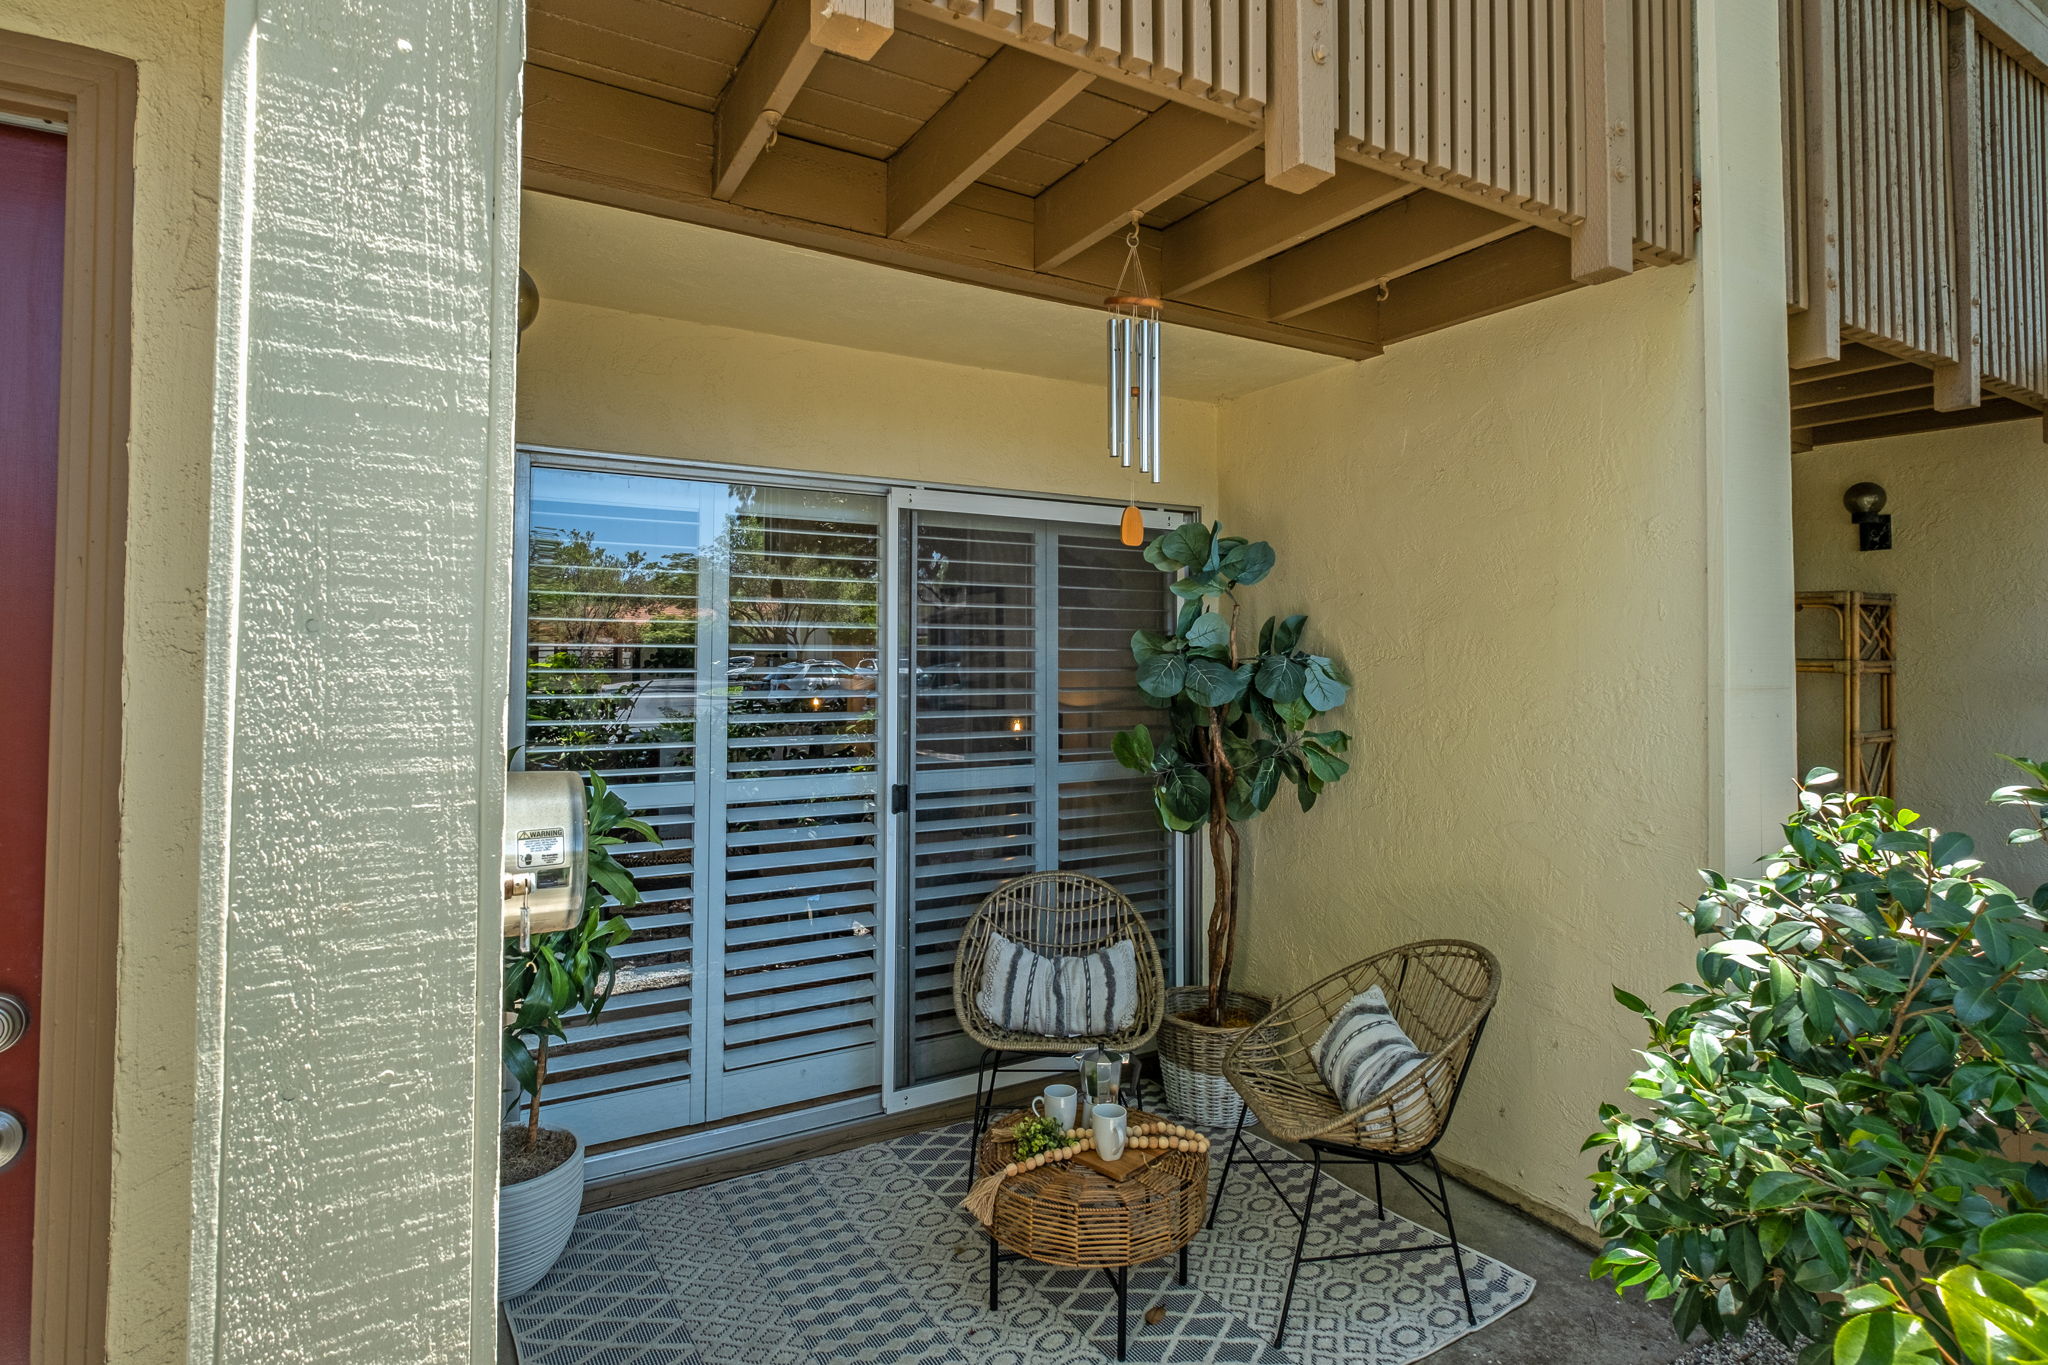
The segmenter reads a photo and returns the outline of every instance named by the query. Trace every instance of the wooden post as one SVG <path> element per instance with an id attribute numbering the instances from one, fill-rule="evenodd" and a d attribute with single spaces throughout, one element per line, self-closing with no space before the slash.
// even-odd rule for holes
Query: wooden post
<path id="1" fill-rule="evenodd" d="M 1581 82 L 1578 93 L 1578 135 L 1585 161 L 1583 219 L 1574 232 L 1572 242 L 1572 278 L 1586 284 L 1632 273 L 1635 214 L 1634 126 L 1632 64 L 1632 0 L 1582 0 Z"/>
<path id="2" fill-rule="evenodd" d="M 1804 241 L 1806 310 L 1791 317 L 1789 328 L 1789 361 L 1794 369 L 1835 362 L 1841 358 L 1841 307 L 1837 101 L 1836 0 L 1790 0 L 1799 6 L 1805 67 L 1798 75 L 1805 142 L 1800 149 L 1805 170 Z"/>
<path id="3" fill-rule="evenodd" d="M 1272 0 L 1273 95 L 1267 110 L 1266 183 L 1287 191 L 1301 192 L 1328 180 L 1335 172 L 1335 138 L 1337 122 L 1337 24 L 1341 10 L 1329 0 Z"/>
<path id="4" fill-rule="evenodd" d="M 1955 411 L 1980 406 L 1982 387 L 1982 253 L 1978 237 L 1978 208 L 1985 192 L 1982 141 L 1978 113 L 1978 61 L 1975 17 L 1968 8 L 1948 12 L 1945 96 L 1954 270 L 1956 360 L 1933 367 L 1933 407 L 1939 411 Z"/>

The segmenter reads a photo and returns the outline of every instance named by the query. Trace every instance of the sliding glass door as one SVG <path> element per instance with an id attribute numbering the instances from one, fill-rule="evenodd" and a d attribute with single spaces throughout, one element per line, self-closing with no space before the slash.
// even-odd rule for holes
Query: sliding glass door
<path id="1" fill-rule="evenodd" d="M 554 463 L 537 455 L 522 469 L 520 648 L 512 740 L 515 765 L 594 771 L 615 785 L 661 839 L 626 856 L 640 892 L 613 999 L 598 1022 L 578 1020 L 550 1058 L 550 1107 L 613 1170 L 715 1151 L 723 1137 L 813 1115 L 869 1112 L 972 1064 L 950 1012 L 950 966 L 962 923 L 988 889 L 1021 872 L 1067 866 L 1109 879 L 1147 912 L 1171 957 L 1179 936 L 1177 852 L 1153 820 L 1145 784 L 1113 763 L 1108 736 L 1148 713 L 1130 681 L 1129 633 L 1159 624 L 1167 608 L 1162 577 L 1102 523 L 905 508 L 902 495 L 682 476 L 592 459 Z"/>
<path id="2" fill-rule="evenodd" d="M 980 900 L 1004 880 L 1030 872 L 1069 869 L 1102 877 L 1144 910 L 1164 948 L 1171 948 L 1176 926 L 1172 842 L 1153 817 L 1148 785 L 1113 761 L 1110 735 L 1153 714 L 1132 682 L 1129 643 L 1133 630 L 1160 628 L 1166 607 L 1162 576 L 1108 527 L 970 514 L 912 512 L 908 533 L 912 682 L 907 703 L 909 739 L 908 921 L 903 986 L 905 1076 L 912 1085 L 971 1070 L 977 1051 L 959 1030 L 952 1011 L 952 964 L 963 927 Z"/>

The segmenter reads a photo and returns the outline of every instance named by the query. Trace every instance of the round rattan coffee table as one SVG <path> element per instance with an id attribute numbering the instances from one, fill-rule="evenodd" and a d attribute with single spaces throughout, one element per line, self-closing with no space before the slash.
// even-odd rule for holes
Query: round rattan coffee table
<path id="1" fill-rule="evenodd" d="M 1077 1161 L 1051 1164 L 1007 1178 L 998 1189 L 989 1235 L 990 1311 L 998 1307 L 998 1265 L 1005 1259 L 1026 1258 L 1057 1267 L 1102 1270 L 1115 1290 L 1117 1305 L 1117 1359 L 1125 1359 L 1129 1268 L 1177 1254 L 1177 1283 L 1186 1284 L 1186 1248 L 1203 1224 L 1206 1208 L 1208 1158 L 1205 1152 L 1164 1151 L 1126 1178 L 1115 1180 Z M 1021 1110 L 996 1120 L 981 1140 L 977 1169 L 986 1176 L 1013 1160 L 1015 1141 L 998 1136 L 1029 1115 Z M 1160 1121 L 1158 1116 L 1134 1110 L 1128 1115 L 1131 1126 Z"/>

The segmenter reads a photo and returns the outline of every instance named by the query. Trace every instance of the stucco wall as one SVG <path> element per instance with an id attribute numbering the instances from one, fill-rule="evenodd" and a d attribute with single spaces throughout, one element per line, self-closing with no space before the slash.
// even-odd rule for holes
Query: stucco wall
<path id="1" fill-rule="evenodd" d="M 2012 813 L 1983 803 L 1991 790 L 2021 778 L 1995 755 L 2048 756 L 2048 600 L 2043 594 L 2042 510 L 2048 507 L 2048 455 L 2038 422 L 2029 421 L 1818 448 L 1794 457 L 1797 575 L 1801 590 L 1859 590 L 1897 594 L 1897 795 L 1936 826 L 1969 833 L 1995 873 L 2028 890 L 2048 875 L 2048 858 L 2004 845 Z M 1807 677 L 1800 689 L 1800 765 L 1841 768 L 1840 703 L 1831 678 Z M 1840 498 L 1847 486 L 1867 479 L 1884 485 L 1894 523 L 1894 549 L 1863 553 Z M 1804 647 L 1818 652 L 1818 638 L 1803 634 Z"/>
<path id="2" fill-rule="evenodd" d="M 1242 981 L 1281 994 L 1379 949 L 1431 936 L 1473 939 L 1501 956 L 1505 987 L 1443 1154 L 1531 1202 L 1576 1215 L 1588 1198 L 1579 1146 L 1602 1099 L 1619 1098 L 1639 1026 L 1608 997 L 1610 983 L 1652 993 L 1688 974 L 1691 940 L 1672 912 L 1690 894 L 1706 850 L 1707 542 L 1694 267 L 1648 271 L 1409 343 L 1353 370 L 1307 378 L 1224 405 L 1222 507 L 1225 529 L 1274 542 L 1279 566 L 1256 592 L 1253 615 L 1306 611 L 1311 646 L 1340 660 L 1356 687 L 1336 723 L 1354 736 L 1352 773 L 1305 816 L 1286 797 L 1251 828 Z"/>
<path id="3" fill-rule="evenodd" d="M 138 104 L 135 136 L 129 509 L 124 647 L 125 701 L 121 921 L 109 1357 L 128 1363 L 184 1360 L 192 1122 L 196 868 L 209 439 L 212 395 L 222 7 L 207 0 L 0 0 L 0 27 L 111 52 L 138 63 Z"/>
<path id="4" fill-rule="evenodd" d="M 850 348 L 551 300 L 523 338 L 519 374 L 519 440 L 525 442 L 611 452 L 1099 498 L 1124 498 L 1132 487 L 1128 475 L 1108 459 L 1103 442 L 1103 391 L 1097 386 Z M 1169 399 L 1162 418 L 1169 460 L 1162 484 L 1138 483 L 1139 499 L 1212 508 L 1216 498 L 1216 409 L 1205 403 Z"/>

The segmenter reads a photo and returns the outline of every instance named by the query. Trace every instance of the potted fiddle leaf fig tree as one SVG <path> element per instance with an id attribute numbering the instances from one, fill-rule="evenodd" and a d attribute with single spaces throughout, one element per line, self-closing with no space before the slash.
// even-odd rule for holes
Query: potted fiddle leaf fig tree
<path id="1" fill-rule="evenodd" d="M 600 1016 L 617 980 L 611 953 L 631 934 L 624 917 L 604 914 L 606 892 L 624 909 L 641 901 L 629 871 L 612 855 L 628 833 L 657 842 L 655 830 L 630 815 L 626 801 L 595 773 L 587 773 L 586 816 L 588 878 L 584 913 L 576 928 L 532 937 L 523 947 L 517 939 L 506 939 L 503 979 L 503 1059 L 514 1084 L 525 1099 L 525 1116 L 501 1130 L 499 1295 L 504 1299 L 526 1292 L 543 1278 L 567 1245 L 580 1207 L 585 1150 L 573 1132 L 542 1127 L 542 1100 L 551 1041 L 566 1041 L 565 1016 L 580 1008 L 592 1022 Z"/>
<path id="2" fill-rule="evenodd" d="M 1322 790 L 1346 774 L 1349 737 L 1342 730 L 1318 728 L 1324 716 L 1344 703 L 1350 687 L 1331 660 L 1304 647 L 1306 616 L 1267 617 L 1252 644 L 1239 629 L 1237 590 L 1264 580 L 1276 561 L 1269 543 L 1221 534 L 1220 525 L 1189 523 L 1159 536 L 1144 550 L 1148 562 L 1176 578 L 1170 589 L 1182 602 L 1171 632 L 1137 631 L 1131 639 L 1138 687 L 1164 713 L 1160 725 L 1137 725 L 1115 736 L 1114 753 L 1122 765 L 1152 778 L 1157 816 L 1168 830 L 1190 832 L 1205 828 L 1214 892 L 1207 928 L 1207 979 L 1203 985 L 1170 989 L 1158 1045 L 1168 1104 L 1178 1113 L 1207 1123 L 1235 1123 L 1242 1105 L 1222 1074 L 1222 1057 L 1230 1044 L 1271 1009 L 1270 998 L 1231 989 L 1240 907 L 1241 825 L 1267 810 L 1284 784 L 1293 787 L 1302 811 L 1311 810 Z"/>

